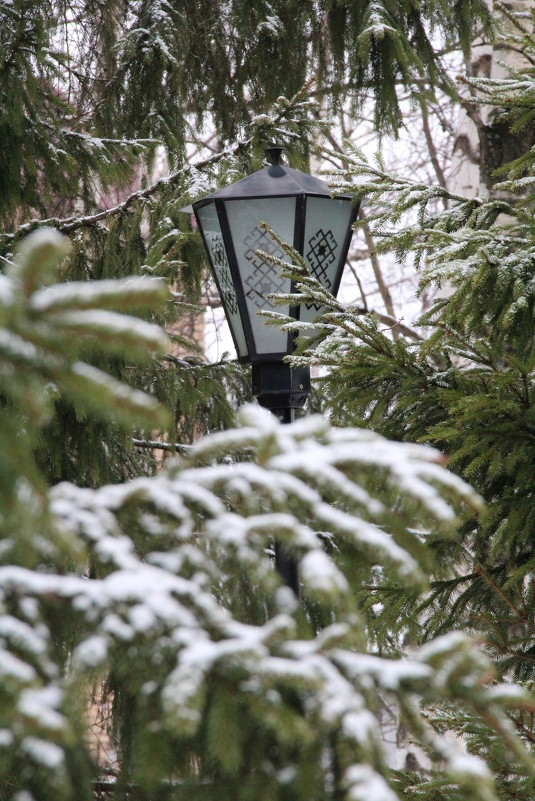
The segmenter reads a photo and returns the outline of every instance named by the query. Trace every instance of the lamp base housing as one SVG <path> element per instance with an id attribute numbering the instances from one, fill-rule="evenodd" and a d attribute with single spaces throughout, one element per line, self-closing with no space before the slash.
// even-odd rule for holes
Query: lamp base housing
<path id="1" fill-rule="evenodd" d="M 284 409 L 301 408 L 305 403 L 311 388 L 310 377 L 310 368 L 306 366 L 292 367 L 284 362 L 257 362 L 252 364 L 252 390 L 260 405 L 269 409 Z"/>

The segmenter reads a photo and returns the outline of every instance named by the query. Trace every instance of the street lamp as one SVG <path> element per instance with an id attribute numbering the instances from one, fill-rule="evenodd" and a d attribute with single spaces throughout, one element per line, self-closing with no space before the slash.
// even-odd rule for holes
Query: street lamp
<path id="1" fill-rule="evenodd" d="M 332 198 L 326 182 L 281 164 L 282 147 L 272 146 L 265 151 L 271 165 L 231 185 L 223 188 L 195 202 L 184 211 L 194 212 L 225 311 L 240 363 L 252 363 L 252 389 L 260 404 L 271 410 L 284 422 L 291 422 L 295 408 L 303 407 L 310 389 L 309 367 L 292 368 L 282 360 L 294 350 L 294 335 L 267 325 L 259 310 L 276 310 L 299 321 L 313 322 L 322 309 L 315 303 L 274 307 L 267 295 L 295 292 L 293 282 L 281 276 L 279 268 L 261 258 L 257 251 L 263 251 L 281 259 L 290 260 L 278 244 L 259 224 L 264 220 L 282 240 L 291 244 L 304 259 L 312 275 L 335 296 L 338 291 L 358 209 L 349 196 Z M 276 547 L 276 563 L 285 580 L 298 593 L 297 566 Z"/>
<path id="2" fill-rule="evenodd" d="M 304 258 L 312 275 L 335 296 L 339 287 L 358 208 L 349 197 L 332 198 L 324 181 L 281 164 L 282 147 L 270 147 L 265 151 L 271 165 L 196 202 L 192 206 L 231 330 L 239 361 L 252 364 L 253 392 L 260 404 L 276 412 L 285 419 L 291 416 L 289 410 L 303 406 L 310 388 L 309 370 L 305 367 L 291 368 L 283 360 L 294 349 L 294 336 L 267 325 L 258 311 L 275 309 L 267 295 L 291 293 L 294 288 L 289 280 L 282 277 L 278 267 L 265 261 L 257 253 L 258 249 L 288 261 L 286 254 L 260 225 L 263 220 L 285 241 L 291 244 Z M 316 303 L 276 307 L 282 313 L 301 321 L 312 322 L 321 310 Z"/>

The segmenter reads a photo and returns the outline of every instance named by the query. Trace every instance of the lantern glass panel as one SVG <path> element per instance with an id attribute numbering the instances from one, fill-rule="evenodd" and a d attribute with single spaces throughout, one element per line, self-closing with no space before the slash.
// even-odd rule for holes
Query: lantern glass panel
<path id="1" fill-rule="evenodd" d="M 237 300 L 227 257 L 215 204 L 211 203 L 197 210 L 198 215 L 213 271 L 216 277 L 219 291 L 229 323 L 234 336 L 239 358 L 247 357 L 247 349 L 244 331 L 239 313 Z"/>
<path id="2" fill-rule="evenodd" d="M 344 246 L 347 238 L 352 210 L 352 202 L 347 199 L 339 199 L 307 197 L 306 220 L 303 257 L 312 275 L 327 289 L 331 292 L 338 289 L 338 277 L 345 266 L 341 261 L 346 255 Z M 311 323 L 322 311 L 320 304 L 301 304 L 300 320 Z"/>
<path id="3" fill-rule="evenodd" d="M 257 353 L 258 356 L 288 352 L 288 334 L 272 326 L 267 326 L 264 319 L 257 314 L 261 310 L 274 310 L 285 315 L 289 315 L 289 305 L 275 306 L 265 296 L 269 294 L 289 293 L 291 289 L 291 282 L 281 276 L 280 268 L 263 260 L 255 251 L 262 250 L 276 257 L 289 261 L 285 253 L 267 232 L 258 226 L 261 221 L 265 221 L 284 241 L 292 244 L 294 240 L 294 225 L 296 206 L 295 197 L 228 200 L 225 205 L 229 224 Z"/>

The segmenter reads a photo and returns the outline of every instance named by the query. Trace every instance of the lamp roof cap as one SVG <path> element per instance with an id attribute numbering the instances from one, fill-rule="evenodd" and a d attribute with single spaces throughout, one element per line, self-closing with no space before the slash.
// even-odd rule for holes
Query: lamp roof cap
<path id="1" fill-rule="evenodd" d="M 224 187 L 193 203 L 193 208 L 199 208 L 212 201 L 219 200 L 238 200 L 245 199 L 309 195 L 330 198 L 331 194 L 328 184 L 324 181 L 278 162 L 283 148 L 273 147 L 266 151 L 274 163 L 244 178 L 229 186 Z M 351 195 L 344 195 L 341 199 L 350 200 Z"/>

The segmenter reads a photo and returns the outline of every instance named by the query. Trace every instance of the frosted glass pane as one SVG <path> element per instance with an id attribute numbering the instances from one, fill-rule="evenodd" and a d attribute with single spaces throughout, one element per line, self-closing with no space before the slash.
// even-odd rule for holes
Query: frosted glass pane
<path id="1" fill-rule="evenodd" d="M 283 314 L 289 314 L 289 306 L 273 306 L 265 296 L 270 293 L 288 293 L 291 289 L 290 281 L 282 278 L 279 268 L 261 259 L 254 251 L 262 250 L 284 260 L 290 261 L 284 252 L 268 233 L 259 227 L 259 223 L 263 220 L 286 242 L 293 245 L 295 209 L 295 198 L 255 199 L 228 201 L 225 204 L 246 300 L 258 354 L 287 352 L 288 335 L 272 326 L 266 326 L 264 319 L 258 316 L 258 310 L 274 310 Z"/>
<path id="2" fill-rule="evenodd" d="M 247 356 L 246 342 L 228 262 L 223 242 L 219 221 L 214 202 L 203 207 L 197 211 L 208 250 L 213 271 L 216 275 L 226 315 L 235 337 L 239 356 L 243 357 Z"/>
<path id="3" fill-rule="evenodd" d="M 307 197 L 306 223 L 303 254 L 308 268 L 313 276 L 318 279 L 323 286 L 332 292 L 339 269 L 344 269 L 340 264 L 341 252 L 347 235 L 352 207 L 351 200 Z M 312 322 L 322 310 L 319 304 L 303 304 L 301 308 L 300 319 L 307 322 Z"/>

